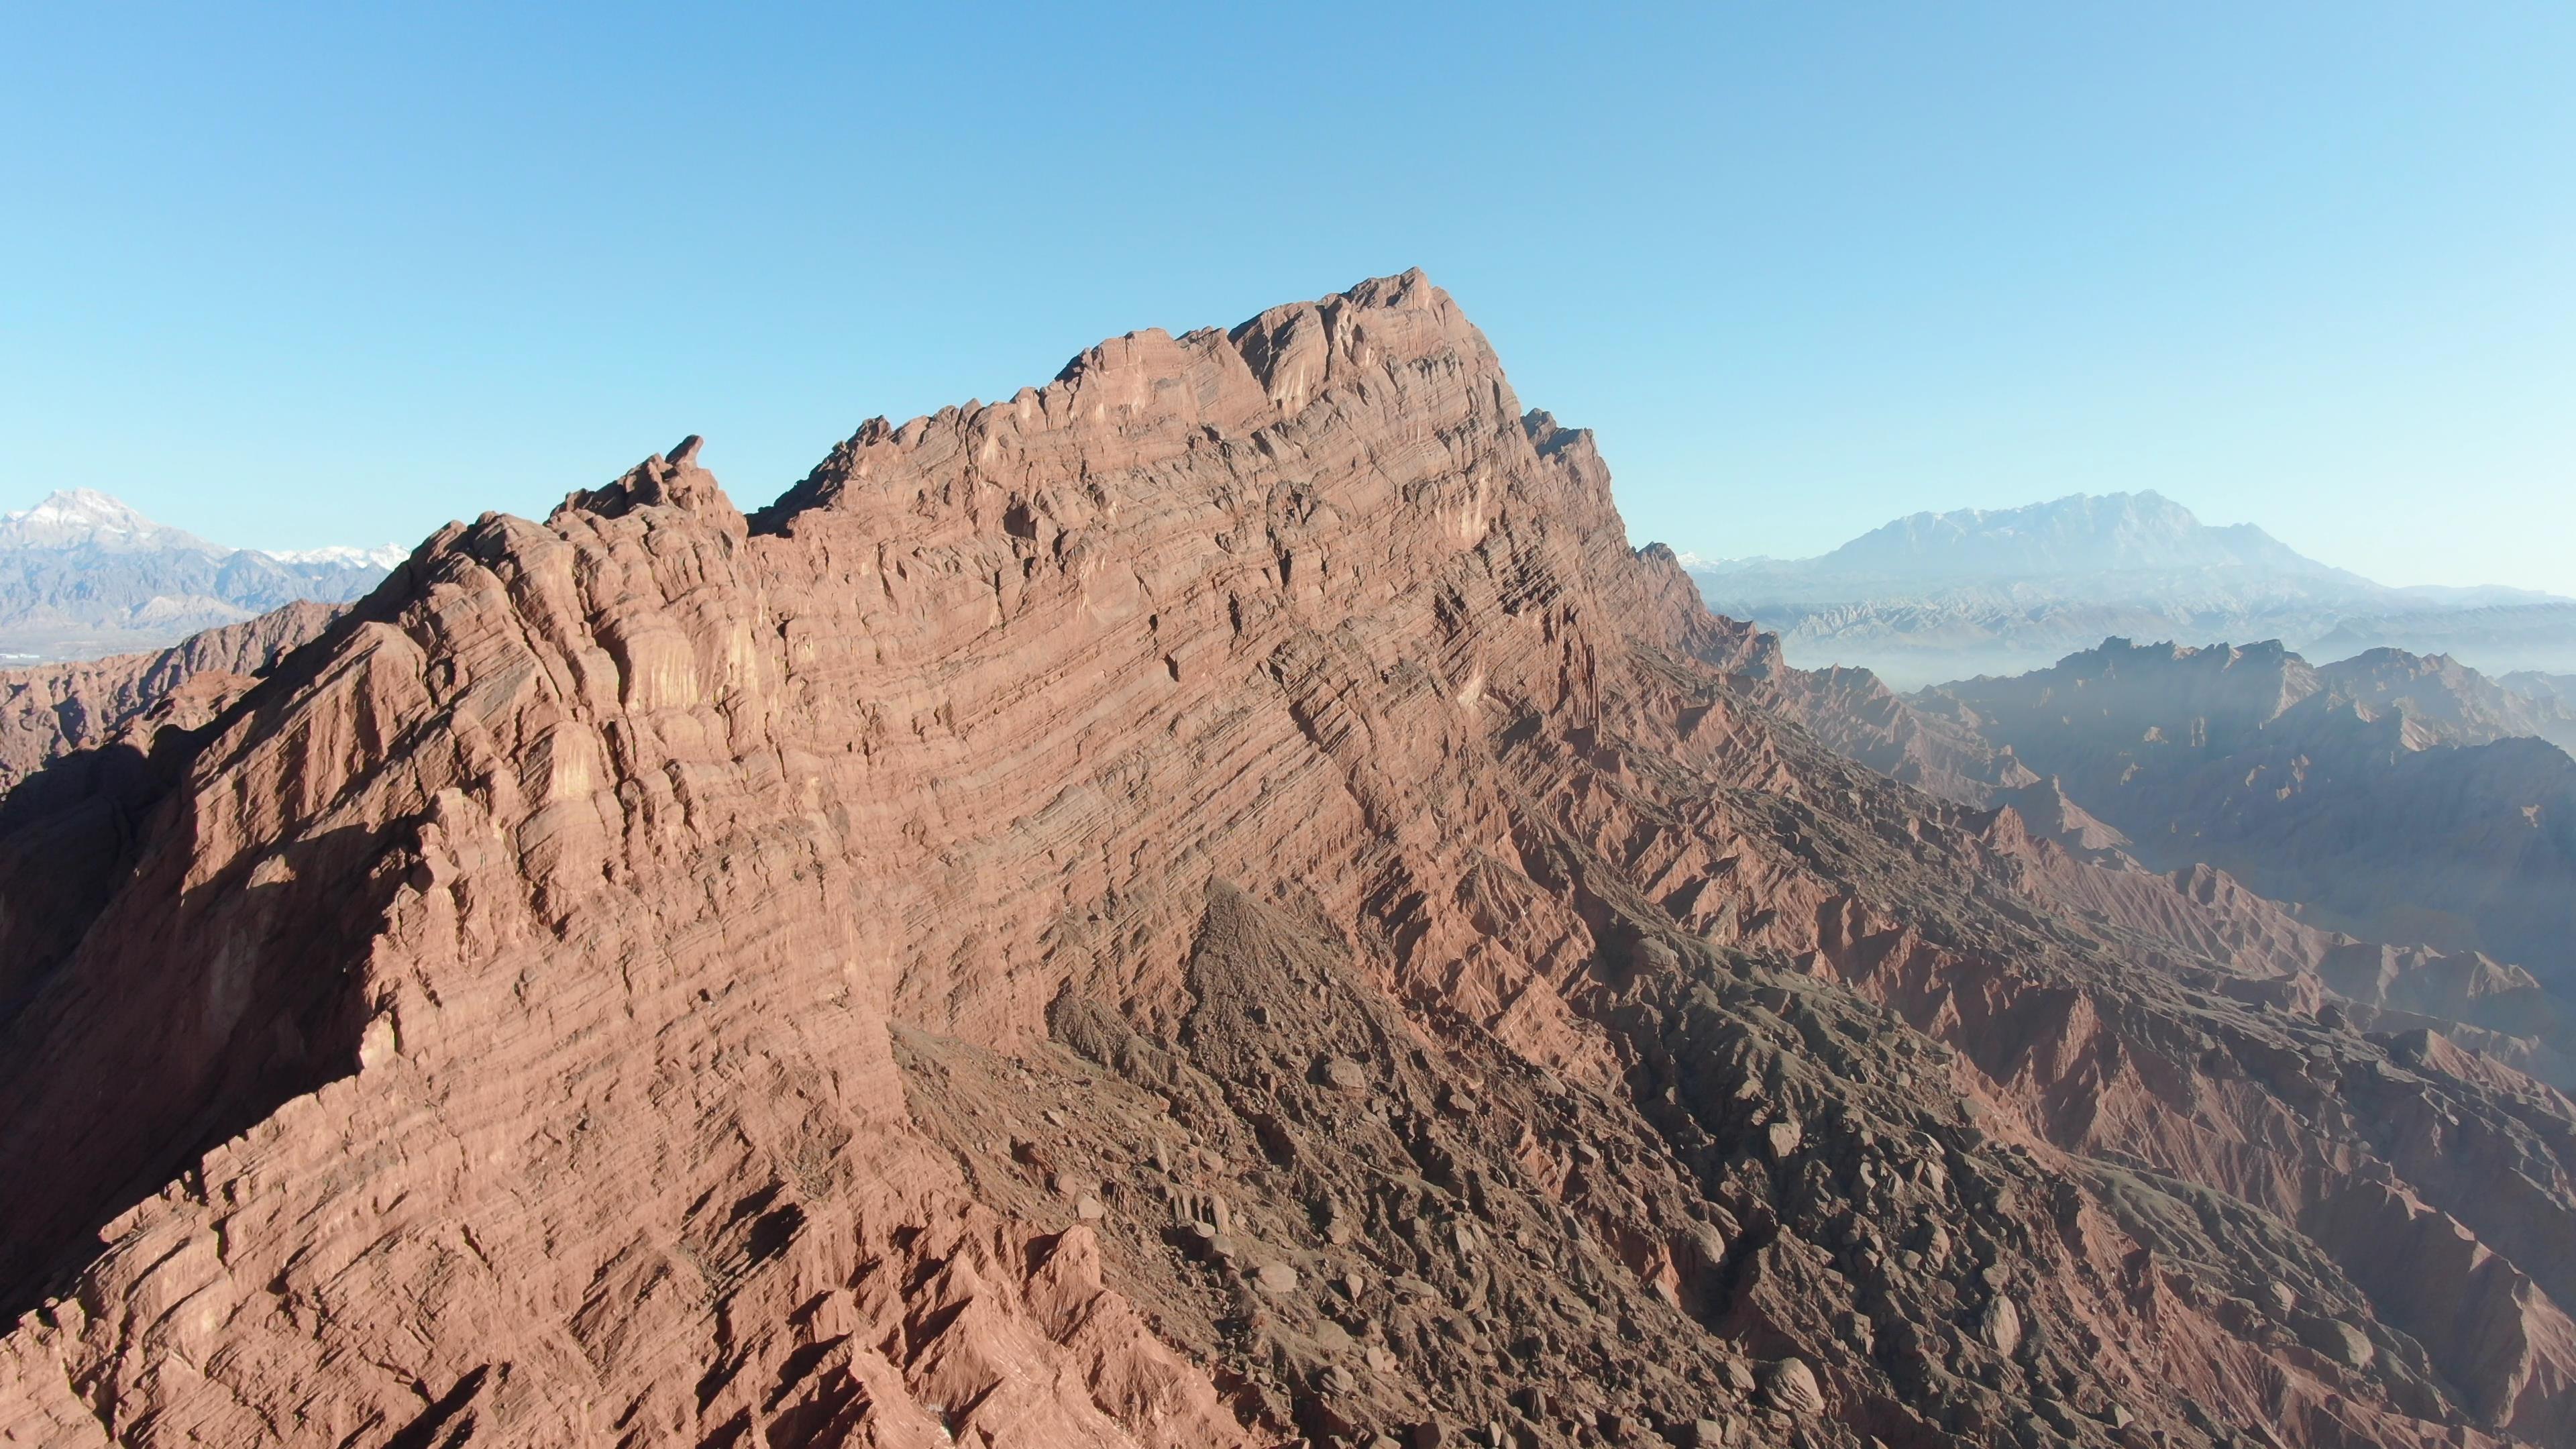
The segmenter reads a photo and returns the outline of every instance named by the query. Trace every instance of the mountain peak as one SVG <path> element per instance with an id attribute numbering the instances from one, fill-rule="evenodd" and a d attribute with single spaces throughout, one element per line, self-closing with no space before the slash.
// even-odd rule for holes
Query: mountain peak
<path id="1" fill-rule="evenodd" d="M 1862 665 L 1912 686 L 1984 672 L 2018 673 L 2115 634 L 2208 643 L 2224 635 L 2314 638 L 2351 610 L 2383 612 L 2406 601 L 2399 592 L 2304 556 L 2253 524 L 2205 524 L 2184 504 L 2153 490 L 2100 494 L 2076 493 L 2012 508 L 1922 512 L 1895 519 L 1817 557 L 1795 560 L 1749 559 L 1691 564 L 1712 609 L 1780 633 L 1792 660 Z"/>
<path id="2" fill-rule="evenodd" d="M 2039 521 L 2080 520 L 2096 524 L 2150 519 L 2160 523 L 2192 527 L 2200 526 L 2197 517 L 2185 506 L 2151 489 L 2097 494 L 2078 492 L 2034 503 L 1996 509 L 1970 507 L 1950 510 L 1920 510 L 1897 523 L 1927 520 L 1968 528 L 2017 528 Z"/>
<path id="3" fill-rule="evenodd" d="M 389 570 L 407 559 L 413 550 L 402 545 L 390 543 L 373 547 L 336 545 L 307 549 L 271 551 L 268 556 L 282 563 L 345 568 L 368 568 Z"/>
<path id="4" fill-rule="evenodd" d="M 1409 388 L 1421 368 L 1438 369 L 1451 379 L 1475 378 L 1479 397 L 1510 409 L 1520 432 L 1519 412 L 1490 345 L 1448 294 L 1417 270 L 1370 279 L 1324 298 L 1276 306 L 1229 329 L 1203 328 L 1177 335 L 1152 327 L 1105 340 L 1073 357 L 1046 386 L 1025 388 L 1010 399 L 950 408 L 897 425 L 881 417 L 864 424 L 803 481 L 751 517 L 754 533 L 789 529 L 807 509 L 912 506 L 884 480 L 941 464 L 955 451 L 974 455 L 987 478 L 1036 479 L 1069 456 L 1127 464 L 1177 461 L 1224 435 L 1245 435 L 1303 412 L 1311 401 L 1355 379 L 1394 378 Z M 1039 509 L 1035 499 L 1002 497 L 1000 507 Z M 972 518 L 983 505 L 960 494 Z"/>
<path id="5" fill-rule="evenodd" d="M 0 514 L 0 644 L 0 656 L 11 660 L 91 658 L 124 650 L 164 647 L 202 629 L 234 624 L 303 598 L 341 604 L 361 595 L 410 554 L 405 548 L 329 548 L 273 553 L 231 547 L 155 521 L 131 504 L 99 489 L 76 488 L 54 491 L 27 508 Z"/>
<path id="6" fill-rule="evenodd" d="M 142 520 L 140 512 L 112 495 L 89 487 L 54 490 L 31 509 L 12 512 L 8 517 L 54 516 L 104 520 Z"/>
<path id="7" fill-rule="evenodd" d="M 2098 593 L 2103 576 L 2153 573 L 2194 581 L 2195 590 L 2211 580 L 2250 581 L 2373 598 L 2390 592 L 2361 577 L 2302 556 L 2254 524 L 2205 525 L 2188 507 L 2153 490 L 2104 494 L 2077 493 L 2019 507 L 1917 512 L 1888 522 L 1823 555 L 1799 560 L 1752 558 L 1701 565 L 1710 575 L 1757 575 L 1769 585 L 1791 585 L 1801 596 L 1820 588 L 1819 598 L 1858 599 L 1854 585 L 1997 587 L 2035 583 L 2066 584 L 2085 594 Z"/>
<path id="8" fill-rule="evenodd" d="M 2311 574 L 2333 573 L 2250 525 L 2211 527 L 2177 501 L 2150 490 L 2099 495 L 2078 493 L 2043 502 L 1997 510 L 1972 508 L 1913 514 L 1886 524 L 1811 562 L 1822 571 L 1928 578 L 1973 577 L 1982 580 L 2090 574 L 2098 571 L 2225 567 Z"/>
<path id="9" fill-rule="evenodd" d="M 118 552 L 177 550 L 222 555 L 234 551 L 155 521 L 119 498 L 94 489 L 78 488 L 53 491 L 31 508 L 0 515 L 0 548 L 66 549 L 87 546 Z"/>

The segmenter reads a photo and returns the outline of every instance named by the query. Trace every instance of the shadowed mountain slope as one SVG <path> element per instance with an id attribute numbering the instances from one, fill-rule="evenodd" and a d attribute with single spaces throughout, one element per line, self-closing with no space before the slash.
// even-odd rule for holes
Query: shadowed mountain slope
<path id="1" fill-rule="evenodd" d="M 158 652 L 0 671 L 0 794 L 42 766 L 67 754 L 104 745 L 122 729 L 186 690 L 210 705 L 236 694 L 298 647 L 319 635 L 338 612 L 337 608 L 301 600 L 240 624 L 208 630 Z"/>

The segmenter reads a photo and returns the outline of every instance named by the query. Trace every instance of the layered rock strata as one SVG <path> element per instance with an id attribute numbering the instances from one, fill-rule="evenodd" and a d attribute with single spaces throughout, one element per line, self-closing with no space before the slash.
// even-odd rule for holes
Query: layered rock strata
<path id="1" fill-rule="evenodd" d="M 2083 910 L 2071 855 L 2010 811 L 1949 804 L 1837 755 L 1788 715 L 1825 707 L 1750 629 L 1709 616 L 1667 552 L 1629 549 L 1592 439 L 1520 408 L 1482 336 L 1413 273 L 1216 332 L 1131 334 L 1083 354 L 1048 388 L 857 434 L 777 503 L 746 519 L 684 445 L 537 522 L 493 515 L 442 531 L 372 596 L 221 712 L 115 772 L 41 771 L 0 814 L 0 948 L 12 965 L 0 1055 L 0 1288 L 23 1314 L 0 1346 L 0 1439 L 23 1444 L 1746 1444 L 2433 1445 L 2570 1442 L 2576 1110 L 2510 1067 L 2215 985 L 2243 971 L 2207 910 Z M 65 896 L 35 844 L 84 820 L 101 861 Z"/>

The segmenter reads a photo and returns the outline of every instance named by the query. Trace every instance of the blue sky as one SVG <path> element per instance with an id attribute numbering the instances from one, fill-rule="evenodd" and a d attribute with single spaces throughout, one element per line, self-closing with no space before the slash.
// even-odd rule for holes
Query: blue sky
<path id="1" fill-rule="evenodd" d="M 1599 431 L 1634 535 L 1710 554 L 1812 554 L 1899 513 L 2146 486 L 2391 582 L 2501 582 L 2576 591 L 2576 6 L 2552 5 L 1863 5 L 1740 3 L 1663 11 L 1496 7 L 980 7 L 906 17 L 831 6 L 12 6 L 0 25 L 0 412 L 11 459 L 0 507 L 91 485 L 218 540 L 275 547 L 414 539 L 453 515 L 543 509 L 694 430 L 739 501 L 772 497 L 865 418 L 1007 395 L 1106 334 L 1211 324 L 1420 264 L 1488 330 L 1525 402 Z"/>

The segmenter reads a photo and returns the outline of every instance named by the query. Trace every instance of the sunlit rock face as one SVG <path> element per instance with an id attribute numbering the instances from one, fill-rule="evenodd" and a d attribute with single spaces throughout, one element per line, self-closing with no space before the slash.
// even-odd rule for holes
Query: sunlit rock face
<path id="1" fill-rule="evenodd" d="M 1707 613 L 1668 550 L 1630 550 L 1592 439 L 1524 409 L 1452 299 L 1414 273 L 1215 331 L 1115 339 L 1014 399 L 861 430 L 776 504 L 746 518 L 685 444 L 536 522 L 491 515 L 434 536 L 372 594 L 249 687 L 101 768 L 42 770 L 0 810 L 0 1289 L 24 1315 L 0 1346 L 0 1439 L 29 1444 L 1275 1445 L 1284 1443 L 2221 1444 L 2262 1432 L 2301 1446 L 2566 1442 L 2575 1354 L 2566 1099 L 2433 1033 L 2365 1036 L 2320 994 L 2271 989 L 2314 943 L 2261 902 L 2086 863 L 2009 811 L 1946 802 L 1833 753 L 1824 736 L 1918 774 L 2008 790 L 2032 783 L 1898 712 L 1872 682 L 1797 676 L 1764 637 Z"/>

